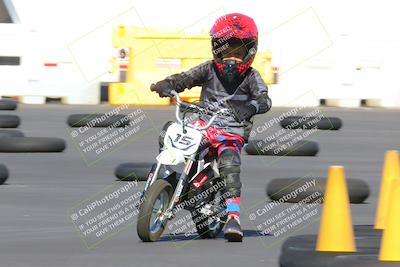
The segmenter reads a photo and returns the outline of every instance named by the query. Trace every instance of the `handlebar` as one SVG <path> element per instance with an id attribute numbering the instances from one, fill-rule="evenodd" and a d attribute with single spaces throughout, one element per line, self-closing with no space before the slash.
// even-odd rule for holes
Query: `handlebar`
<path id="1" fill-rule="evenodd" d="M 197 105 L 190 103 L 182 101 L 179 95 L 176 91 L 171 91 L 171 94 L 176 97 L 176 104 L 177 102 L 176 109 L 176 113 L 175 113 L 177 121 L 181 124 L 183 124 L 184 123 L 180 117 L 179 114 L 179 107 L 181 106 L 197 110 L 204 113 L 207 113 L 207 110 Z M 217 117 L 224 112 L 226 112 L 225 110 L 221 110 L 214 113 L 212 114 L 214 114 L 206 125 L 201 127 L 189 124 L 187 126 L 191 128 L 193 128 L 197 130 L 204 130 L 210 127 Z"/>

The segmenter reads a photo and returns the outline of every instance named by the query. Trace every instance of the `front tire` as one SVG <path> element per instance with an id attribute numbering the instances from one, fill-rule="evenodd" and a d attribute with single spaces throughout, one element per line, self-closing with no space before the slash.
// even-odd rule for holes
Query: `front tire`
<path id="1" fill-rule="evenodd" d="M 172 185 L 165 180 L 159 179 L 154 182 L 144 194 L 143 199 L 144 200 L 139 209 L 138 219 L 137 226 L 137 233 L 140 239 L 144 242 L 153 242 L 158 240 L 163 232 L 165 228 L 167 221 L 160 222 L 160 215 L 166 211 L 170 202 L 172 197 L 173 191 Z"/>

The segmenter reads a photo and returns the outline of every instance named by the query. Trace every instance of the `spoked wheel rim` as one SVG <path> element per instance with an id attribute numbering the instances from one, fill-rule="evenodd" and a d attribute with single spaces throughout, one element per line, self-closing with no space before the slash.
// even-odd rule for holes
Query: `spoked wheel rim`
<path id="1" fill-rule="evenodd" d="M 150 225 L 149 229 L 151 234 L 154 234 L 158 232 L 162 228 L 164 221 L 160 219 L 161 215 L 165 212 L 167 208 L 169 203 L 169 199 L 168 192 L 165 191 L 167 190 L 162 190 L 164 191 L 161 191 L 156 200 L 153 207 L 150 221 Z"/>

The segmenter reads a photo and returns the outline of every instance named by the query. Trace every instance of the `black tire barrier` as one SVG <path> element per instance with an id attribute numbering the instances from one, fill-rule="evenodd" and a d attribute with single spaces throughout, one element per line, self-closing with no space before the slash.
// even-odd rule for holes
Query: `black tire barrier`
<path id="1" fill-rule="evenodd" d="M 13 110 L 17 109 L 17 105 L 16 101 L 5 99 L 0 99 L 0 110 Z"/>
<path id="2" fill-rule="evenodd" d="M 109 116 L 105 116 L 105 114 L 70 114 L 67 119 L 67 124 L 71 127 L 90 127 L 88 128 L 95 127 L 124 127 L 129 125 L 130 121 L 126 115 L 120 114 Z"/>
<path id="3" fill-rule="evenodd" d="M 375 248 L 358 248 L 357 252 L 320 252 L 313 250 L 316 248 L 310 249 L 304 249 L 298 248 L 296 249 L 290 249 L 281 254 L 279 258 L 279 263 L 280 267 L 329 267 L 339 258 L 348 256 L 352 255 L 375 254 L 379 252 L 379 249 Z M 347 266 L 348 265 L 343 265 L 342 267 Z"/>
<path id="4" fill-rule="evenodd" d="M 280 123 L 283 128 L 290 129 L 312 129 L 314 128 L 322 130 L 339 130 L 342 126 L 342 122 L 340 118 L 332 117 L 313 117 L 293 116 L 289 116 L 280 121 Z"/>
<path id="5" fill-rule="evenodd" d="M 315 250 L 317 241 L 317 235 L 299 235 L 297 236 L 292 236 L 285 240 L 281 247 L 282 254 L 287 252 L 285 251 L 294 250 Z M 354 235 L 356 246 L 358 250 L 371 249 L 379 249 L 381 240 L 381 236 L 379 235 L 371 236 L 373 235 L 367 236 L 359 235 L 355 229 L 354 231 Z"/>
<path id="6" fill-rule="evenodd" d="M 4 183 L 8 178 L 9 174 L 8 170 L 5 165 L 1 164 L 0 165 L 0 185 L 4 184 Z"/>
<path id="7" fill-rule="evenodd" d="M 274 141 L 256 140 L 251 140 L 246 146 L 245 144 L 244 150 L 250 155 L 258 155 L 281 156 L 315 156 L 319 151 L 319 147 L 317 143 L 313 141 L 309 141 L 303 140 L 297 141 L 296 143 L 289 147 L 284 148 L 277 145 L 274 145 Z"/>
<path id="8" fill-rule="evenodd" d="M 0 138 L 0 152 L 20 153 L 23 152 L 29 153 L 34 152 L 44 153 L 49 152 L 62 152 L 66 148 L 66 144 L 64 140 L 59 138 L 39 137 L 9 137 L 5 138 Z"/>
<path id="9" fill-rule="evenodd" d="M 123 163 L 117 166 L 114 172 L 115 175 L 119 180 L 124 181 L 146 181 L 149 173 L 153 165 L 153 163 L 145 162 L 133 162 L 129 163 Z"/>
<path id="10" fill-rule="evenodd" d="M 164 139 L 166 132 L 166 131 L 168 128 L 173 122 L 174 121 L 167 121 L 163 126 L 160 132 L 159 137 L 159 149 L 161 149 L 164 145 Z"/>
<path id="11" fill-rule="evenodd" d="M 377 254 L 370 254 L 366 255 L 348 255 L 339 257 L 334 260 L 334 262 L 329 266 L 332 267 L 400 267 L 400 263 L 399 261 L 397 262 L 379 261 L 379 255 Z"/>
<path id="12" fill-rule="evenodd" d="M 0 138 L 9 137 L 23 137 L 25 136 L 23 132 L 16 130 L 0 130 Z"/>
<path id="13" fill-rule="evenodd" d="M 323 196 L 325 190 L 326 180 L 325 178 L 278 178 L 270 181 L 266 188 L 266 192 L 271 200 L 287 202 L 288 203 L 296 203 L 300 202 L 305 199 L 317 192 L 320 193 L 317 195 Z M 350 203 L 357 204 L 362 203 L 369 197 L 370 191 L 368 184 L 364 181 L 359 179 L 351 179 L 347 178 L 346 180 L 349 196 Z M 304 191 L 302 188 L 307 187 Z"/>
<path id="14" fill-rule="evenodd" d="M 353 225 L 354 232 L 356 236 L 382 236 L 382 230 L 378 229 L 374 229 L 374 225 L 355 225 L 354 227 Z"/>
<path id="15" fill-rule="evenodd" d="M 20 119 L 18 116 L 14 115 L 0 115 L 0 128 L 17 128 L 20 124 Z"/>

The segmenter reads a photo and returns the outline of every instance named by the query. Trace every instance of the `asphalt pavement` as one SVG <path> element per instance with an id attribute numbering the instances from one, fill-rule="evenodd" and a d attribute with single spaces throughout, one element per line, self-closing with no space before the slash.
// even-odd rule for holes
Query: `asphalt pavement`
<path id="1" fill-rule="evenodd" d="M 89 157 L 84 153 L 66 123 L 67 115 L 77 113 L 99 113 L 111 111 L 114 107 L 106 105 L 92 106 L 71 106 L 55 104 L 41 105 L 20 105 L 16 111 L 0 111 L 0 114 L 15 114 L 21 117 L 22 122 L 19 128 L 28 136 L 59 137 L 67 141 L 67 149 L 61 153 L 0 153 L 0 162 L 8 167 L 10 176 L 6 184 L 0 186 L 0 266 L 186 266 L 278 266 L 280 246 L 284 239 L 293 234 L 318 233 L 320 206 L 315 214 L 305 218 L 297 225 L 292 224 L 292 229 L 274 236 L 261 234 L 262 222 L 288 208 L 291 204 L 280 205 L 275 211 L 263 212 L 268 200 L 265 193 L 267 182 L 275 178 L 299 178 L 307 176 L 325 177 L 329 165 L 344 165 L 347 178 L 363 179 L 370 185 L 371 193 L 365 204 L 351 205 L 353 224 L 373 224 L 384 154 L 388 149 L 400 149 L 400 110 L 371 108 L 345 109 L 320 107 L 317 111 L 327 116 L 334 116 L 343 119 L 343 127 L 338 131 L 315 131 L 305 138 L 319 143 L 319 152 L 316 157 L 288 157 L 250 156 L 243 152 L 242 163 L 242 223 L 245 235 L 243 243 L 226 243 L 221 236 L 214 240 L 199 240 L 195 234 L 184 235 L 170 229 L 157 243 L 141 243 L 136 233 L 136 221 L 133 217 L 112 233 L 89 237 L 84 235 L 70 215 L 82 204 L 106 194 L 115 188 L 123 186 L 127 182 L 117 182 L 113 173 L 116 166 L 124 162 L 145 162 L 154 161 L 158 146 L 158 134 L 165 121 L 174 119 L 174 107 L 129 107 L 121 112 L 128 114 L 140 109 L 145 116 L 143 127 L 118 144 L 113 145 L 112 149 L 105 147 L 101 157 L 92 153 Z M 264 131 L 262 125 L 291 108 L 275 108 L 267 114 L 257 116 L 254 129 L 258 139 L 265 138 L 281 128 L 276 125 Z M 91 135 L 98 133 L 99 128 L 80 134 L 83 141 Z M 256 214 L 257 219 L 251 219 L 252 214 Z M 312 108 L 301 112 L 312 112 Z"/>

